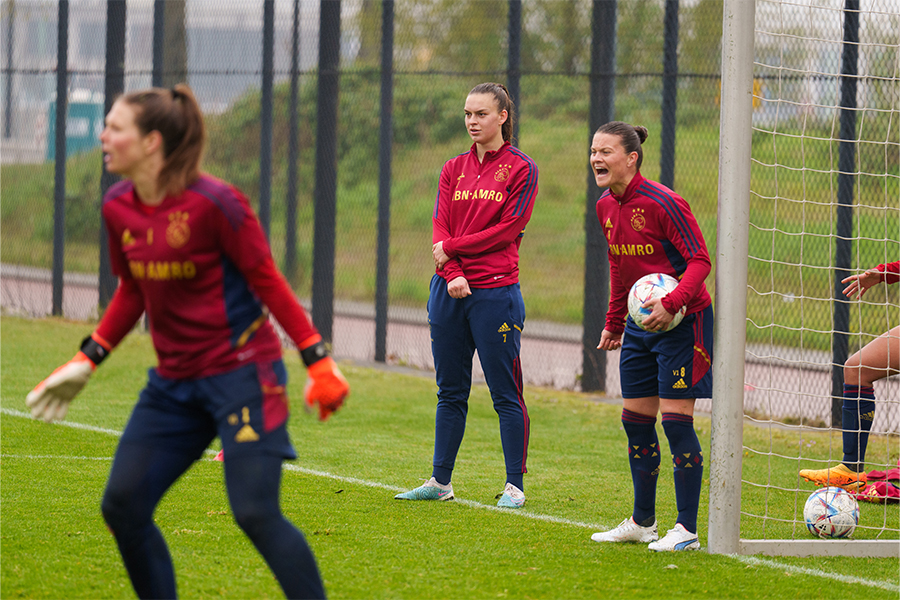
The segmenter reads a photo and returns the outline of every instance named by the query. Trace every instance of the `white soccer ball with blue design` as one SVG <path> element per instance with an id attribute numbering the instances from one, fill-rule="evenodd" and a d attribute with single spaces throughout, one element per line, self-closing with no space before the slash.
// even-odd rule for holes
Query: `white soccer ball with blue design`
<path id="1" fill-rule="evenodd" d="M 854 496 L 842 488 L 836 487 L 826 487 L 813 492 L 808 498 L 804 507 L 804 517 L 808 530 L 814 535 L 821 538 L 834 539 L 849 538 L 853 533 L 859 522 L 859 505 Z"/>
<path id="2" fill-rule="evenodd" d="M 644 330 L 643 322 L 646 317 L 650 315 L 651 311 L 641 307 L 650 298 L 661 298 L 675 289 L 679 282 L 670 275 L 662 273 L 654 273 L 642 277 L 636 281 L 629 292 L 627 301 L 629 314 L 637 326 Z M 672 321 L 664 331 L 668 331 L 676 327 L 682 321 L 687 308 L 683 306 L 674 316 Z"/>

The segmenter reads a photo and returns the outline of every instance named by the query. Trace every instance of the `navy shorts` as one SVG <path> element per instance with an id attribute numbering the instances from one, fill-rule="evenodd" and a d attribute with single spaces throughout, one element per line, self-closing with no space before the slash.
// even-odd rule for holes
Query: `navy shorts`
<path id="1" fill-rule="evenodd" d="M 668 332 L 656 333 L 647 332 L 636 326 L 631 318 L 627 318 L 620 359 L 620 378 L 623 398 L 638 398 L 658 396 L 669 399 L 712 398 L 713 315 L 713 310 L 710 306 L 703 310 L 687 315 L 678 326 Z"/>
<path id="2" fill-rule="evenodd" d="M 274 455 L 292 459 L 297 458 L 286 429 L 289 407 L 285 388 L 287 377 L 283 362 L 277 361 L 250 364 L 229 372 L 194 380 L 168 379 L 159 375 L 155 368 L 150 370 L 148 383 L 142 392 L 121 438 L 121 442 L 157 447 L 162 446 L 198 459 L 217 435 L 221 438 L 225 455 L 229 457 L 245 455 Z"/>

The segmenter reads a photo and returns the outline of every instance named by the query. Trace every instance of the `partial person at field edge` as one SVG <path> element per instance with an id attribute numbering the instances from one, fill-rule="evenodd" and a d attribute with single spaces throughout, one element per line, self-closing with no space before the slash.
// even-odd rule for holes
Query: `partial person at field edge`
<path id="1" fill-rule="evenodd" d="M 628 453 L 634 493 L 633 514 L 610 531 L 595 533 L 591 539 L 598 542 L 650 542 L 648 548 L 657 552 L 700 549 L 697 521 L 703 472 L 702 449 L 693 424 L 695 398 L 712 396 L 713 309 L 704 281 L 712 268 L 703 235 L 687 202 L 668 187 L 644 178 L 640 171 L 647 128 L 615 121 L 602 126 L 594 133 L 590 151 L 590 162 L 598 187 L 607 189 L 596 203 L 597 216 L 609 244 L 610 284 L 610 303 L 598 349 L 610 351 L 621 348 L 620 377 L 623 400 L 622 422 L 628 441 Z M 661 460 L 656 425 L 658 411 L 671 450 L 677 511 L 676 525 L 661 539 L 657 537 L 656 492 Z M 644 329 L 639 328 L 628 315 L 627 298 L 630 288 L 642 276 L 662 272 L 680 280 L 676 288 L 664 297 L 650 299 L 642 305 L 652 313 L 643 320 Z M 683 320 L 674 328 L 666 330 L 681 307 L 687 308 Z"/>
<path id="2" fill-rule="evenodd" d="M 519 284 L 519 247 L 538 192 L 538 170 L 533 160 L 511 144 L 515 106 L 505 85 L 485 82 L 472 88 L 465 101 L 465 126 L 474 143 L 468 151 L 446 162 L 441 172 L 433 216 L 433 244 L 431 251 L 436 271 L 431 281 L 428 313 L 438 389 L 432 478 L 423 485 L 395 497 L 410 500 L 448 500 L 454 498 L 451 477 L 465 429 L 472 375 L 472 360 L 477 351 L 499 420 L 507 480 L 497 506 L 516 509 L 525 505 L 524 480 L 529 439 L 530 423 L 523 393 L 520 347 L 526 312 Z"/>
<path id="3" fill-rule="evenodd" d="M 846 360 L 843 370 L 842 440 L 843 454 L 842 462 L 832 468 L 800 470 L 799 475 L 808 481 L 825 486 L 838 486 L 852 492 L 860 491 L 865 487 L 868 480 L 865 470 L 865 458 L 869 435 L 874 419 L 876 405 L 873 385 L 875 381 L 900 373 L 900 326 L 896 326 L 867 344 Z M 860 298 L 871 287 L 880 283 L 897 283 L 900 279 L 900 261 L 879 265 L 860 274 L 852 275 L 842 280 L 848 286 L 842 291 L 846 296 Z M 876 495 L 874 501 L 882 500 Z M 869 486 L 873 493 L 876 488 Z"/>
<path id="4" fill-rule="evenodd" d="M 96 330 L 84 340 L 78 354 L 30 392 L 26 400 L 33 417 L 51 421 L 64 419 L 71 400 L 84 386 L 92 373 L 146 312 L 159 365 L 151 370 L 116 450 L 102 505 L 102 513 L 114 536 L 136 594 L 141 598 L 176 598 L 175 571 L 166 543 L 153 518 L 154 510 L 165 493 L 219 435 L 224 451 L 225 484 L 235 520 L 262 554 L 288 598 L 325 598 L 325 592 L 314 557 L 302 533 L 280 513 L 279 496 L 283 460 L 297 458 L 286 428 L 289 411 L 281 343 L 269 318 L 270 310 L 299 350 L 308 371 L 306 403 L 318 405 L 322 421 L 341 406 L 350 388 L 275 263 L 262 228 L 246 197 L 236 188 L 199 171 L 206 138 L 203 116 L 191 90 L 181 83 L 170 90 L 154 88 L 124 95 L 113 103 L 100 138 L 107 170 L 125 177 L 107 191 L 102 209 L 108 232 L 111 265 L 120 282 Z"/>

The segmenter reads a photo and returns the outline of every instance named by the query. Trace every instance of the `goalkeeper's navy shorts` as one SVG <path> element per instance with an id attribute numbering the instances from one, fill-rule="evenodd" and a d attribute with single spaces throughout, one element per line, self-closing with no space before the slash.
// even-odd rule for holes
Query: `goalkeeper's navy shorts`
<path id="1" fill-rule="evenodd" d="M 620 360 L 620 378 L 623 398 L 640 398 L 657 396 L 668 399 L 712 398 L 713 310 L 710 305 L 704 310 L 686 315 L 678 326 L 668 332 L 654 333 L 643 331 L 628 317 L 622 344 Z"/>
<path id="2" fill-rule="evenodd" d="M 121 438 L 121 442 L 158 447 L 162 445 L 175 451 L 199 458 L 217 434 L 221 439 L 225 457 L 248 455 L 273 455 L 291 459 L 297 458 L 286 429 L 288 417 L 288 401 L 285 388 L 287 378 L 283 361 L 252 363 L 229 372 L 194 380 L 165 379 L 154 369 L 150 369 L 148 384 L 142 392 Z"/>

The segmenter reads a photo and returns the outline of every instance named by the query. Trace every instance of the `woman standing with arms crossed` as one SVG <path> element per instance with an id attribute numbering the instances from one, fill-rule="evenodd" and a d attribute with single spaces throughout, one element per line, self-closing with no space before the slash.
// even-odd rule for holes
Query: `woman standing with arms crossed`
<path id="1" fill-rule="evenodd" d="M 112 104 L 101 138 L 106 168 L 126 178 L 107 191 L 102 210 L 108 231 L 112 267 L 120 283 L 96 330 L 84 340 L 76 356 L 36 387 L 26 398 L 33 417 L 50 421 L 64 419 L 70 401 L 81 390 L 96 367 L 146 313 L 158 359 L 119 442 L 102 504 L 102 513 L 115 538 L 136 594 L 142 598 L 175 598 L 176 580 L 166 542 L 153 520 L 154 508 L 171 485 L 198 459 L 217 434 L 222 440 L 227 493 L 235 519 L 269 565 L 289 598 L 322 598 L 325 594 L 314 557 L 301 532 L 282 515 L 279 505 L 282 460 L 297 458 L 286 429 L 289 411 L 280 341 L 268 317 L 269 309 L 297 346 L 308 369 L 306 403 L 318 403 L 321 420 L 340 407 L 350 389 L 274 262 L 265 235 L 245 196 L 234 187 L 198 171 L 207 136 L 199 106 L 187 85 L 177 85 L 173 90 L 151 89 L 125 95 Z"/>
<path id="2" fill-rule="evenodd" d="M 621 348 L 620 375 L 623 399 L 622 421 L 628 440 L 628 451 L 634 491 L 634 513 L 611 531 L 595 533 L 591 539 L 598 542 L 649 542 L 651 551 L 698 550 L 697 518 L 702 480 L 702 450 L 693 426 L 694 405 L 696 397 L 711 397 L 713 312 L 704 281 L 711 267 L 703 235 L 686 201 L 663 185 L 646 179 L 640 173 L 647 128 L 612 121 L 596 130 L 591 147 L 590 162 L 598 187 L 607 188 L 596 204 L 597 215 L 609 245 L 611 296 L 605 326 L 598 348 L 605 351 Z M 657 481 L 661 459 L 655 424 L 658 411 L 672 453 L 678 517 L 675 525 L 663 539 L 658 539 L 655 504 Z M 648 300 L 643 307 L 653 310 L 639 329 L 627 314 L 627 294 L 636 280 L 650 273 L 665 273 L 679 280 L 677 288 L 664 297 Z M 686 307 L 686 315 L 678 327 L 665 331 L 681 307 Z"/>
<path id="3" fill-rule="evenodd" d="M 474 143 L 469 151 L 448 161 L 442 169 L 433 217 L 433 256 L 436 272 L 431 282 L 428 310 L 438 389 L 432 478 L 423 485 L 395 497 L 408 500 L 452 500 L 451 475 L 465 429 L 474 352 L 478 353 L 499 420 L 506 470 L 506 484 L 497 506 L 520 509 L 525 503 L 523 485 L 529 437 L 529 418 L 523 395 L 520 343 L 526 313 L 518 281 L 518 250 L 538 192 L 538 171 L 534 161 L 511 144 L 515 108 L 506 87 L 496 83 L 481 83 L 471 90 L 465 102 L 465 125 Z"/>

